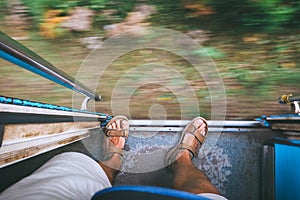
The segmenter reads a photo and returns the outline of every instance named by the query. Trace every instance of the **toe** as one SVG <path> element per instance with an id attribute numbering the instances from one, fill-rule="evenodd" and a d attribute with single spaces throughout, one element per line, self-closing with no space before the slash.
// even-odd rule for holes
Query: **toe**
<path id="1" fill-rule="evenodd" d="M 205 125 L 204 121 L 203 120 L 199 118 L 200 119 L 195 120 L 193 123 L 194 127 L 198 128 L 204 124 Z"/>
<path id="2" fill-rule="evenodd" d="M 204 136 L 205 137 L 207 133 L 206 128 L 206 124 L 204 123 L 200 125 L 196 131 L 197 135 L 198 133 Z"/>
<path id="3" fill-rule="evenodd" d="M 120 129 L 121 128 L 120 121 L 121 120 L 116 120 L 115 125 L 117 129 Z"/>
<path id="4" fill-rule="evenodd" d="M 129 128 L 129 124 L 128 121 L 124 120 L 121 122 L 123 128 L 125 129 Z"/>
<path id="5" fill-rule="evenodd" d="M 116 129 L 116 122 L 115 122 L 110 125 L 112 125 L 112 129 Z"/>

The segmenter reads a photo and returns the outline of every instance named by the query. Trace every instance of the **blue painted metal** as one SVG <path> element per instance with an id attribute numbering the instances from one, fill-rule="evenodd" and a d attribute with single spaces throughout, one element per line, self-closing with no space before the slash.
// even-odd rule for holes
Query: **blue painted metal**
<path id="1" fill-rule="evenodd" d="M 275 192 L 277 200 L 289 200 L 300 199 L 300 189 L 299 191 L 300 183 L 300 141 L 295 140 L 293 141 L 290 140 L 289 142 L 295 145 L 281 144 L 275 144 Z"/>
<path id="2" fill-rule="evenodd" d="M 270 123 L 266 120 L 266 116 L 262 116 L 255 119 L 255 120 L 260 122 L 262 126 L 269 128 L 270 127 Z"/>
<path id="3" fill-rule="evenodd" d="M 281 114 L 283 115 L 278 115 L 268 116 L 267 119 L 270 120 L 282 119 L 284 118 L 289 119 L 287 118 L 291 119 L 290 118 L 294 119 L 298 119 L 296 118 L 300 119 L 300 116 L 297 114 Z"/>
<path id="4" fill-rule="evenodd" d="M 65 87 L 75 91 L 95 100 L 96 101 L 100 101 L 100 96 L 92 91 L 84 85 L 66 74 L 58 69 L 50 63 L 31 51 L 27 48 L 11 38 L 0 31 L 0 57 L 21 67 L 57 83 Z M 106 116 L 106 120 L 102 121 L 101 126 L 105 126 L 112 117 L 112 116 L 97 112 L 91 112 L 84 110 L 80 110 L 66 107 L 43 103 L 30 101 L 26 100 L 0 96 L 0 103 L 2 103 L 18 105 L 34 107 L 50 109 L 66 111 L 75 112 L 87 113 L 102 116 Z"/>
<path id="5" fill-rule="evenodd" d="M 289 123 L 296 122 L 300 121 L 300 117 L 299 114 L 281 114 L 283 115 L 279 115 L 267 116 L 262 116 L 255 119 L 255 120 L 260 122 L 262 126 L 269 128 L 271 128 L 273 123 L 280 122 Z"/>
<path id="6" fill-rule="evenodd" d="M 106 114 L 99 112 L 93 112 L 85 110 L 81 110 L 67 107 L 63 106 L 53 105 L 55 104 L 49 104 L 38 102 L 37 102 L 26 100 L 15 98 L 0 96 L 0 103 L 17 105 L 24 106 L 40 108 L 56 110 L 72 112 L 76 112 L 90 114 L 101 116 L 105 116 L 105 119 L 101 121 L 101 126 L 103 127 L 107 126 L 106 125 L 112 117 Z"/>

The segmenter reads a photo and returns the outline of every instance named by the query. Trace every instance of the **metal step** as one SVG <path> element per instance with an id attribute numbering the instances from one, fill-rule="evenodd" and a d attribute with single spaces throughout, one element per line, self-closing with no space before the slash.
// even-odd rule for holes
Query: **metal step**
<path id="1" fill-rule="evenodd" d="M 183 130 L 186 125 L 191 121 L 189 120 L 129 120 L 130 128 L 131 131 L 150 132 L 179 132 Z M 214 132 L 219 132 L 223 131 L 228 132 L 242 132 L 253 131 L 253 129 L 262 129 L 260 122 L 256 121 L 218 121 L 214 120 L 214 121 L 209 120 L 207 121 L 208 123 L 209 131 Z"/>

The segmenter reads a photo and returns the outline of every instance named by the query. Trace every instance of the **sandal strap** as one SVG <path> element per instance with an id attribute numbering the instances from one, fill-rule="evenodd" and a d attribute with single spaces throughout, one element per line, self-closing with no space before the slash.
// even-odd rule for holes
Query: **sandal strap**
<path id="1" fill-rule="evenodd" d="M 106 136 L 111 137 L 126 137 L 127 139 L 129 132 L 129 128 L 112 129 L 108 128 L 111 124 L 118 120 L 120 120 L 121 125 L 123 121 L 128 121 L 128 119 L 124 116 L 116 116 L 112 118 L 108 123 L 105 128 L 105 132 Z"/>
<path id="2" fill-rule="evenodd" d="M 188 133 L 194 136 L 201 145 L 203 144 L 206 138 L 207 137 L 203 135 L 199 132 L 195 131 L 194 133 Z"/>
<path id="3" fill-rule="evenodd" d="M 165 162 L 171 169 L 173 168 L 173 164 L 170 162 L 174 162 L 176 158 L 177 153 L 178 154 L 180 150 L 184 149 L 188 150 L 191 154 L 192 156 L 192 160 L 194 157 L 198 157 L 198 154 L 199 150 L 204 142 L 208 131 L 208 125 L 205 119 L 201 117 L 197 117 L 186 126 L 182 133 L 182 136 L 179 143 L 176 146 L 169 150 L 165 157 Z M 194 124 L 195 120 L 199 120 L 197 119 L 201 119 L 206 126 L 205 127 L 205 135 L 202 135 L 200 131 L 198 131 L 198 126 L 197 128 Z M 185 137 L 189 134 L 191 134 L 197 141 L 197 145 L 193 145 L 195 144 L 193 143 L 182 142 L 184 141 L 184 137 Z"/>
<path id="4" fill-rule="evenodd" d="M 194 157 L 198 157 L 198 154 L 199 150 L 203 143 L 200 142 L 194 134 L 191 134 L 196 138 L 198 142 L 196 146 L 194 146 L 188 143 L 181 143 L 179 146 L 179 150 L 181 149 L 185 149 L 189 151 L 192 155 L 192 160 Z M 185 133 L 188 134 L 190 133 Z"/>
<path id="5" fill-rule="evenodd" d="M 120 158 L 123 158 L 124 152 L 124 150 L 120 148 L 114 146 L 111 146 L 107 147 L 107 153 L 103 155 L 103 159 L 105 160 L 109 159 L 112 155 L 116 153 L 120 155 Z"/>
<path id="6" fill-rule="evenodd" d="M 199 130 L 198 132 L 198 127 L 195 126 L 193 122 L 191 122 L 191 123 L 184 131 L 184 135 L 182 139 L 183 142 L 185 136 L 188 134 L 190 134 L 194 136 L 198 143 L 196 146 L 194 146 L 188 143 L 181 143 L 179 147 L 179 149 L 186 149 L 190 151 L 192 155 L 192 158 L 197 157 L 198 157 L 198 152 L 204 142 L 206 138 Z M 202 118 L 203 123 L 205 123 L 206 125 L 206 130 L 205 130 L 207 133 L 208 128 L 206 121 Z"/>
<path id="7" fill-rule="evenodd" d="M 202 145 L 205 139 L 207 137 L 203 135 L 198 131 L 197 132 L 198 127 L 195 127 L 194 124 L 191 124 L 191 126 L 187 127 L 185 131 L 187 133 L 194 135 L 197 140 L 198 140 Z M 208 129 L 207 130 L 207 125 L 206 121 L 204 121 L 202 118 L 204 124 L 205 123 L 206 123 L 206 133 Z"/>
<path id="8" fill-rule="evenodd" d="M 108 152 L 113 153 L 117 153 L 121 155 L 122 157 L 124 154 L 124 150 L 115 146 L 109 146 L 108 148 Z"/>
<path id="9" fill-rule="evenodd" d="M 197 155 L 195 155 L 196 153 L 195 149 L 188 144 L 184 143 L 180 144 L 178 151 L 179 153 L 179 150 L 186 149 L 187 150 L 192 154 L 192 158 L 193 158 Z"/>
<path id="10" fill-rule="evenodd" d="M 129 130 L 127 129 L 106 129 L 105 134 L 107 135 L 105 136 L 112 137 L 126 137 L 127 139 L 129 132 Z"/>

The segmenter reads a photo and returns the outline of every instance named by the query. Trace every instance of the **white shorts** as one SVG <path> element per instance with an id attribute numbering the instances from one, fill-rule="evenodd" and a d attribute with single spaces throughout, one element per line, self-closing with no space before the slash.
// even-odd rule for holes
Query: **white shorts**
<path id="1" fill-rule="evenodd" d="M 98 191 L 110 187 L 112 187 L 107 176 L 99 164 L 89 157 L 81 153 L 69 152 L 55 156 L 32 174 L 11 186 L 0 194 L 0 200 L 20 199 L 25 200 L 55 199 L 60 200 L 70 199 L 79 200 L 89 200 Z M 219 195 L 211 194 L 198 194 L 209 199 L 223 200 L 227 199 Z"/>

